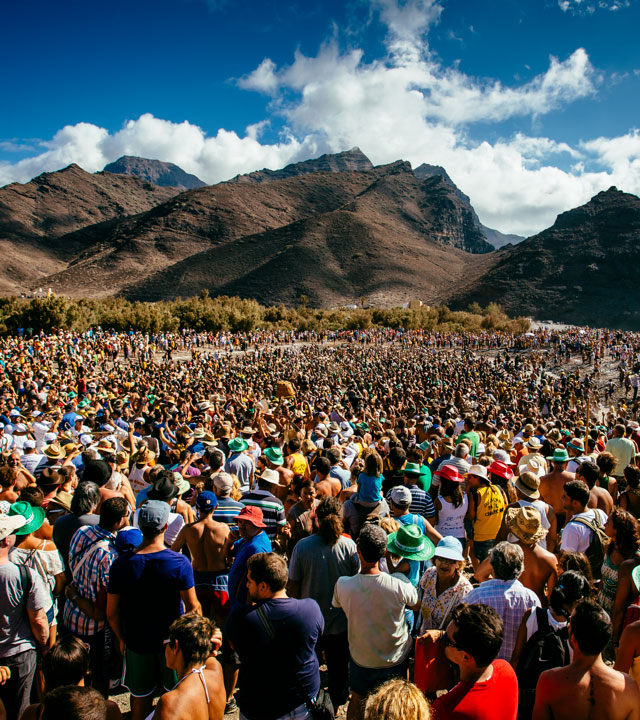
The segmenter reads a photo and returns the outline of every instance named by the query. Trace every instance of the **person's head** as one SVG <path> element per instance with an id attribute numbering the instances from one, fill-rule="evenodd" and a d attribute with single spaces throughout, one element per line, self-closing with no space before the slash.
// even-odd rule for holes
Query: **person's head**
<path id="1" fill-rule="evenodd" d="M 74 636 L 70 634 L 59 636 L 49 652 L 43 657 L 42 668 L 46 692 L 61 686 L 73 684 L 78 685 L 84 680 L 89 668 L 89 651 L 86 645 Z"/>
<path id="2" fill-rule="evenodd" d="M 458 539 L 452 536 L 445 536 L 440 540 L 436 546 L 433 561 L 439 578 L 446 580 L 451 580 L 454 576 L 459 576 L 465 566 L 465 562 L 462 545 Z"/>
<path id="3" fill-rule="evenodd" d="M 470 449 L 466 442 L 463 440 L 456 446 L 455 453 L 455 457 L 461 459 L 466 459 L 469 455 Z"/>
<path id="4" fill-rule="evenodd" d="M 454 609 L 451 621 L 446 629 L 445 642 L 447 646 L 445 652 L 447 658 L 456 665 L 483 668 L 487 667 L 496 657 L 500 651 L 503 640 L 503 621 L 496 611 L 492 607 L 482 604 L 465 605 L 461 604 Z"/>
<path id="5" fill-rule="evenodd" d="M 490 563 L 493 570 L 494 577 L 501 580 L 508 581 L 519 578 L 524 570 L 524 554 L 522 548 L 518 545 L 513 544 L 507 541 L 501 541 L 491 550 L 490 557 Z"/>
<path id="6" fill-rule="evenodd" d="M 411 492 L 408 487 L 403 485 L 392 488 L 390 495 L 390 504 L 393 515 L 396 517 L 406 514 L 409 510 L 412 500 Z"/>
<path id="7" fill-rule="evenodd" d="M 596 463 L 592 461 L 583 461 L 578 467 L 576 471 L 576 477 L 584 481 L 590 489 L 594 488 L 600 474 L 600 469 Z"/>
<path id="8" fill-rule="evenodd" d="M 315 465 L 318 475 L 324 478 L 328 475 L 331 469 L 331 464 L 327 457 L 319 457 L 316 461 L 316 465 Z"/>
<path id="9" fill-rule="evenodd" d="M 63 718 L 67 720 L 106 720 L 107 712 L 106 701 L 100 692 L 90 687 L 79 687 L 75 685 L 67 685 L 55 689 L 45 695 L 42 706 L 41 720 L 59 720 Z"/>
<path id="10" fill-rule="evenodd" d="M 596 463 L 600 471 L 603 476 L 610 476 L 617 466 L 617 458 L 609 452 L 605 452 L 599 453 L 596 459 Z"/>
<path id="11" fill-rule="evenodd" d="M 218 450 L 206 450 L 206 457 L 212 473 L 213 474 L 217 473 L 224 464 L 224 457 L 222 453 Z"/>
<path id="12" fill-rule="evenodd" d="M 12 504 L 18 500 L 19 494 L 16 488 L 16 484 L 18 477 L 17 471 L 12 467 L 4 466 L 0 466 L 0 492 L 4 500 Z"/>
<path id="13" fill-rule="evenodd" d="M 625 435 L 626 430 L 625 425 L 624 425 L 620 423 L 615 425 L 613 430 L 615 438 L 616 437 L 624 437 Z"/>
<path id="14" fill-rule="evenodd" d="M 581 552 L 561 551 L 558 556 L 558 571 L 560 574 L 567 571 L 574 571 L 586 578 L 591 588 L 593 588 L 594 580 L 590 563 L 585 553 Z"/>
<path id="15" fill-rule="evenodd" d="M 167 666 L 171 669 L 177 669 L 177 657 L 181 653 L 185 668 L 204 665 L 211 652 L 211 642 L 215 627 L 214 623 L 209 619 L 194 612 L 189 612 L 176 619 L 169 628 L 169 639 L 165 646 L 165 658 Z"/>
<path id="16" fill-rule="evenodd" d="M 98 487 L 94 482 L 86 481 L 79 484 L 73 494 L 70 507 L 72 514 L 81 515 L 93 513 L 98 506 L 101 500 L 101 495 Z"/>
<path id="17" fill-rule="evenodd" d="M 318 534 L 325 544 L 333 547 L 338 541 L 343 533 L 344 529 L 341 517 L 342 511 L 342 505 L 337 497 L 323 497 L 316 509 L 316 516 L 318 524 Z"/>
<path id="18" fill-rule="evenodd" d="M 585 599 L 578 603 L 570 619 L 570 636 L 574 649 L 578 649 L 583 655 L 592 656 L 598 656 L 606 647 L 611 640 L 612 630 L 610 617 L 601 606 L 593 600 Z"/>
<path id="19" fill-rule="evenodd" d="M 20 500 L 27 502 L 34 507 L 42 507 L 44 503 L 44 491 L 39 487 L 30 485 L 23 488 L 20 493 Z"/>
<path id="20" fill-rule="evenodd" d="M 263 532 L 266 526 L 263 519 L 263 514 L 261 508 L 254 506 L 245 506 L 236 517 L 236 523 L 238 526 L 240 534 L 243 539 L 249 539 Z"/>
<path id="21" fill-rule="evenodd" d="M 577 479 L 568 482 L 564 484 L 564 488 L 562 496 L 562 502 L 564 509 L 575 515 L 584 511 L 589 500 L 590 494 L 589 488 L 584 481 Z"/>
<path id="22" fill-rule="evenodd" d="M 327 451 L 326 457 L 332 467 L 338 464 L 342 458 L 342 452 L 340 448 L 336 447 L 337 448 L 332 448 Z"/>
<path id="23" fill-rule="evenodd" d="M 640 482 L 640 468 L 630 465 L 624 469 L 624 476 L 626 481 L 628 485 L 631 489 L 638 489 Z"/>
<path id="24" fill-rule="evenodd" d="M 218 472 L 212 476 L 213 486 L 214 491 L 218 498 L 223 498 L 230 497 L 233 486 L 233 479 L 231 475 L 225 472 Z"/>
<path id="25" fill-rule="evenodd" d="M 100 519 L 99 523 L 100 527 L 111 532 L 115 532 L 125 525 L 129 510 L 128 502 L 122 497 L 111 497 L 104 501 L 101 506 L 100 513 Z"/>
<path id="26" fill-rule="evenodd" d="M 397 678 L 390 680 L 382 685 L 373 693 L 367 699 L 364 711 L 364 720 L 429 720 L 431 716 L 428 702 L 421 690 L 406 680 Z"/>
<path id="27" fill-rule="evenodd" d="M 364 470 L 365 474 L 371 477 L 377 477 L 381 475 L 383 470 L 383 462 L 379 453 L 374 450 L 369 450 L 365 458 L 365 465 Z"/>
<path id="28" fill-rule="evenodd" d="M 247 585 L 249 597 L 255 602 L 268 599 L 278 592 L 285 589 L 288 579 L 288 571 L 286 562 L 283 556 L 273 553 L 258 553 L 249 558 L 247 562 Z"/>
<path id="29" fill-rule="evenodd" d="M 407 459 L 406 451 L 400 446 L 395 446 L 390 449 L 388 457 L 391 464 L 396 471 L 402 468 Z"/>
<path id="30" fill-rule="evenodd" d="M 360 531 L 358 538 L 357 544 L 362 563 L 370 566 L 376 564 L 385 555 L 387 546 L 387 536 L 384 530 L 380 527 L 372 523 L 366 523 Z"/>
<path id="31" fill-rule="evenodd" d="M 617 507 L 610 514 L 605 525 L 605 531 L 615 544 L 616 549 L 626 558 L 632 558 L 639 549 L 640 541 L 640 535 L 638 521 L 632 514 L 625 510 Z"/>
<path id="32" fill-rule="evenodd" d="M 591 591 L 591 587 L 589 581 L 584 576 L 577 572 L 569 570 L 561 574 L 550 595 L 549 601 L 551 609 L 556 613 L 564 616 L 568 619 L 578 601 L 590 597 Z"/>
<path id="33" fill-rule="evenodd" d="M 152 540 L 163 534 L 168 525 L 170 510 L 169 504 L 161 500 L 149 500 L 141 506 L 138 512 L 138 525 L 145 540 Z"/>
<path id="34" fill-rule="evenodd" d="M 317 492 L 313 480 L 306 478 L 301 482 L 299 491 L 300 495 L 300 499 L 305 508 L 310 509 L 312 506 L 317 496 Z"/>

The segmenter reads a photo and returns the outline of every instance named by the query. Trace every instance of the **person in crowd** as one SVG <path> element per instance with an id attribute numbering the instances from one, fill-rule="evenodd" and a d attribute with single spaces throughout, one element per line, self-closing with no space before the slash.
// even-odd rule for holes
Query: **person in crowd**
<path id="1" fill-rule="evenodd" d="M 567 450 L 563 447 L 555 449 L 553 455 L 546 458 L 551 464 L 553 470 L 540 478 L 540 492 L 542 500 L 551 506 L 556 516 L 558 533 L 562 530 L 567 519 L 567 512 L 563 502 L 563 495 L 565 484 L 575 479 L 575 475 L 567 470 L 568 463 L 570 459 Z"/>
<path id="2" fill-rule="evenodd" d="M 543 672 L 537 682 L 533 720 L 634 720 L 640 717 L 640 689 L 632 678 L 606 665 L 602 658 L 602 653 L 611 640 L 611 621 L 606 612 L 593 600 L 582 600 L 576 607 L 570 619 L 569 634 L 573 657 L 569 665 Z"/>
<path id="3" fill-rule="evenodd" d="M 476 567 L 488 556 L 496 541 L 496 538 L 501 526 L 503 514 L 507 505 L 507 498 L 502 488 L 492 483 L 489 477 L 486 467 L 480 464 L 471 466 L 466 476 L 469 489 L 469 504 L 468 517 L 472 524 L 473 549 L 476 561 Z"/>
<path id="4" fill-rule="evenodd" d="M 41 705 L 40 720 L 57 720 L 63 717 L 67 720 L 106 720 L 108 713 L 107 703 L 102 695 L 95 688 L 73 685 L 64 685 L 46 694 Z"/>
<path id="5" fill-rule="evenodd" d="M 615 508 L 604 525 L 605 532 L 610 540 L 605 553 L 601 573 L 601 585 L 596 599 L 606 612 L 612 617 L 616 600 L 619 569 L 623 562 L 635 559 L 640 550 L 640 528 L 635 517 L 621 508 Z"/>
<path id="6" fill-rule="evenodd" d="M 430 720 L 431 716 L 428 702 L 421 691 L 414 684 L 402 679 L 394 679 L 385 683 L 369 696 L 365 705 L 364 720 Z"/>

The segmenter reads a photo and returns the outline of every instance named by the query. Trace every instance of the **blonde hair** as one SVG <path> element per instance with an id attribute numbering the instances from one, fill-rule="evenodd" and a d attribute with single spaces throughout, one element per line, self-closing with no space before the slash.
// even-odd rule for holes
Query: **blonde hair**
<path id="1" fill-rule="evenodd" d="M 241 484 L 239 480 L 235 474 L 231 474 L 233 481 L 233 485 L 230 494 L 231 499 L 238 501 L 242 498 Z"/>
<path id="2" fill-rule="evenodd" d="M 429 705 L 424 695 L 414 684 L 402 679 L 393 679 L 379 687 L 367 700 L 364 713 L 364 720 L 429 720 L 431 716 Z"/>
<path id="3" fill-rule="evenodd" d="M 399 522 L 394 517 L 386 517 L 380 518 L 379 525 L 388 535 L 392 533 L 397 531 L 401 526 Z"/>

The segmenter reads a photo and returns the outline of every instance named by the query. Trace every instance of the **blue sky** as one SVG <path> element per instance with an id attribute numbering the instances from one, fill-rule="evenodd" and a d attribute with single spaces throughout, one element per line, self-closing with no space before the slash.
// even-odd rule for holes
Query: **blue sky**
<path id="1" fill-rule="evenodd" d="M 504 231 L 528 235 L 550 225 L 557 215 L 612 185 L 640 194 L 640 57 L 637 31 L 640 26 L 640 0 L 352 0 L 321 3 L 217 0 L 112 0 L 110 4 L 34 1 L 4 7 L 5 34 L 0 50 L 3 67 L 3 111 L 0 115 L 0 184 L 28 179 L 75 162 L 92 173 L 124 153 L 174 162 L 210 183 L 263 167 L 275 168 L 326 152 L 336 152 L 357 145 L 377 164 L 401 159 L 442 165 L 471 199 L 483 222 Z"/>

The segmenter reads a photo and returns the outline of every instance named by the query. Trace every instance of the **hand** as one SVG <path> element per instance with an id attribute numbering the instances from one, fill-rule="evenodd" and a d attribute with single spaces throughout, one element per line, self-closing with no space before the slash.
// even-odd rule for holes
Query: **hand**
<path id="1" fill-rule="evenodd" d="M 417 637 L 417 642 L 427 644 L 432 644 L 438 641 L 444 634 L 442 630 L 427 630 L 424 634 Z"/>
<path id="2" fill-rule="evenodd" d="M 216 627 L 212 635 L 211 640 L 211 655 L 215 657 L 218 653 L 222 645 L 222 633 L 220 629 Z"/>
<path id="3" fill-rule="evenodd" d="M 11 671 L 9 667 L 5 666 L 0 666 L 0 685 L 2 685 L 9 679 L 11 675 Z"/>

